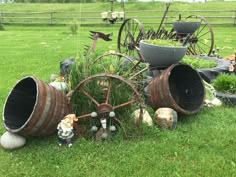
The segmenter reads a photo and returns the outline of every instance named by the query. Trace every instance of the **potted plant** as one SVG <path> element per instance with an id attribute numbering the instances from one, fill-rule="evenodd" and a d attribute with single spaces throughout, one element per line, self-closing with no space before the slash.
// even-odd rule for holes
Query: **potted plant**
<path id="1" fill-rule="evenodd" d="M 179 62 L 184 56 L 187 50 L 187 47 L 182 45 L 180 42 L 176 41 L 159 39 L 149 39 L 145 40 L 141 40 L 139 44 L 140 46 L 140 52 L 142 56 L 143 56 L 147 63 L 154 67 L 167 67 L 173 64 L 175 64 Z"/>
<path id="2" fill-rule="evenodd" d="M 188 18 L 184 20 L 181 19 L 181 15 L 179 15 L 179 19 L 178 20 L 173 22 L 173 27 L 176 32 L 180 34 L 192 34 L 198 29 L 201 24 L 201 22 L 197 19 L 195 20 L 191 18 Z"/>

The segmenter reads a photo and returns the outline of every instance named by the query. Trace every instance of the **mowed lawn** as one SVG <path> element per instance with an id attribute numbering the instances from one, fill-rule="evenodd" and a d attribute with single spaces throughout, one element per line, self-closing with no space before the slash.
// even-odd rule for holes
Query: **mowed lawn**
<path id="1" fill-rule="evenodd" d="M 16 177 L 20 176 L 39 177 L 94 176 L 114 177 L 147 176 L 208 176 L 236 176 L 236 158 L 235 154 L 236 142 L 235 136 L 236 132 L 235 126 L 236 120 L 235 111 L 235 107 L 231 106 L 224 106 L 217 108 L 203 108 L 196 114 L 188 116 L 181 116 L 178 121 L 177 128 L 171 131 L 167 130 L 160 130 L 156 127 L 149 128 L 141 127 L 142 136 L 126 139 L 119 136 L 112 141 L 104 142 L 96 142 L 82 138 L 77 139 L 71 148 L 59 147 L 57 143 L 57 135 L 44 138 L 38 138 L 28 137 L 26 147 L 12 151 L 5 150 L 0 147 L 0 159 L 1 165 L 0 172 L 0 176 L 7 177 Z M 113 32 L 113 41 L 109 42 L 98 40 L 97 44 L 96 51 L 101 54 L 109 50 L 117 50 L 116 41 L 119 27 L 80 27 L 77 35 L 72 35 L 68 27 L 64 26 L 59 27 L 19 26 L 5 26 L 6 30 L 0 32 L 0 107 L 3 108 L 4 102 L 10 90 L 14 85 L 16 81 L 27 75 L 33 75 L 47 82 L 48 82 L 51 73 L 59 73 L 59 63 L 62 59 L 75 56 L 84 51 L 84 45 L 90 45 L 92 41 L 89 37 L 89 30 L 100 31 L 107 33 Z M 231 55 L 236 44 L 236 32 L 235 27 L 214 27 L 216 47 L 222 49 L 219 53 L 224 56 Z M 0 128 L 0 134 L 4 134 L 5 130 L 2 125 Z M 2 115 L 2 108 L 0 112 Z"/>

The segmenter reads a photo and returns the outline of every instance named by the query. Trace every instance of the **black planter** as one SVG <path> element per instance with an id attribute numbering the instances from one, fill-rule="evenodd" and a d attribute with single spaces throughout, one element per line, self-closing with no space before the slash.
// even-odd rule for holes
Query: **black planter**
<path id="1" fill-rule="evenodd" d="M 228 105 L 235 105 L 236 103 L 236 94 L 225 93 L 219 92 L 217 90 L 216 95 L 217 99 L 218 98 L 224 103 Z"/>
<path id="2" fill-rule="evenodd" d="M 213 80 L 221 73 L 229 73 L 229 67 L 231 64 L 231 62 L 229 60 L 221 59 L 214 57 L 201 57 L 202 59 L 209 60 L 213 60 L 217 62 L 217 66 L 216 66 L 212 68 L 197 69 L 197 70 L 202 78 L 203 79 L 207 82 L 209 83 Z"/>

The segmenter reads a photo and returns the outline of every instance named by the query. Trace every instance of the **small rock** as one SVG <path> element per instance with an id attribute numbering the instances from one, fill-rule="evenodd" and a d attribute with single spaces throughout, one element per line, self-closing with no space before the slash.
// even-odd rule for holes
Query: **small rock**
<path id="1" fill-rule="evenodd" d="M 65 92 L 66 92 L 68 87 L 67 88 L 67 83 L 63 82 L 59 82 L 55 81 L 48 84 L 50 85 L 57 89 L 58 90 Z"/>
<path id="2" fill-rule="evenodd" d="M 158 109 L 157 109 L 154 115 L 154 119 L 156 123 L 160 128 L 167 129 L 172 129 L 176 128 L 177 122 L 177 112 L 174 110 L 170 108 L 160 108 Z"/>
<path id="3" fill-rule="evenodd" d="M 221 106 L 222 104 L 222 103 L 218 98 L 214 98 L 211 102 L 214 106 Z"/>
<path id="4" fill-rule="evenodd" d="M 7 131 L 8 132 L 6 132 L 1 136 L 1 140 L 0 143 L 3 148 L 8 149 L 14 149 L 19 148 L 25 145 L 26 141 L 26 139 L 25 138 L 21 136 Z"/>
<path id="5" fill-rule="evenodd" d="M 143 123 L 149 126 L 153 126 L 153 121 L 148 111 L 144 109 L 143 108 L 143 112 L 142 123 Z M 140 113 L 140 109 L 138 109 L 133 112 L 134 118 L 135 123 L 137 123 L 137 122 L 139 118 Z"/>

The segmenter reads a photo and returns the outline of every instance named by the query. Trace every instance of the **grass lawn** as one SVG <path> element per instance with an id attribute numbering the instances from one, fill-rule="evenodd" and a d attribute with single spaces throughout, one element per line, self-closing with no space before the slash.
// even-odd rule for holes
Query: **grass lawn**
<path id="1" fill-rule="evenodd" d="M 129 177 L 134 176 L 184 176 L 220 176 L 236 176 L 236 158 L 235 154 L 236 140 L 234 136 L 236 133 L 235 124 L 236 120 L 235 107 L 225 106 L 214 108 L 203 108 L 197 113 L 193 115 L 179 117 L 177 128 L 171 131 L 165 130 L 161 130 L 156 127 L 149 128 L 141 127 L 142 137 L 125 139 L 119 136 L 110 141 L 104 142 L 95 142 L 81 137 L 75 141 L 71 148 L 57 146 L 57 135 L 43 138 L 39 138 L 27 137 L 27 143 L 23 148 L 11 151 L 0 148 L 0 160 L 1 164 L 0 173 L 0 177 L 51 177 L 58 176 L 62 177 L 81 176 L 102 176 L 106 177 L 125 176 Z M 73 36 L 67 26 L 62 26 L 58 27 L 54 26 L 49 27 L 43 26 L 5 26 L 6 31 L 0 31 L 0 107 L 3 108 L 4 102 L 10 90 L 19 79 L 26 75 L 33 75 L 47 82 L 48 82 L 51 73 L 59 73 L 59 63 L 62 59 L 77 55 L 79 53 L 83 53 L 84 45 L 89 45 L 93 42 L 89 38 L 89 30 L 100 31 L 107 33 L 113 32 L 113 41 L 107 42 L 98 39 L 96 51 L 101 54 L 109 50 L 117 50 L 116 42 L 119 27 L 80 27 L 77 35 Z M 236 32 L 235 27 L 214 27 L 215 39 L 216 46 L 222 49 L 219 53 L 223 56 L 231 55 L 233 51 L 232 47 L 236 46 Z M 0 130 L 0 135 L 6 131 L 1 125 Z M 0 113 L 2 116 L 2 109 L 0 109 Z M 0 123 L 2 125 L 2 119 Z"/>

